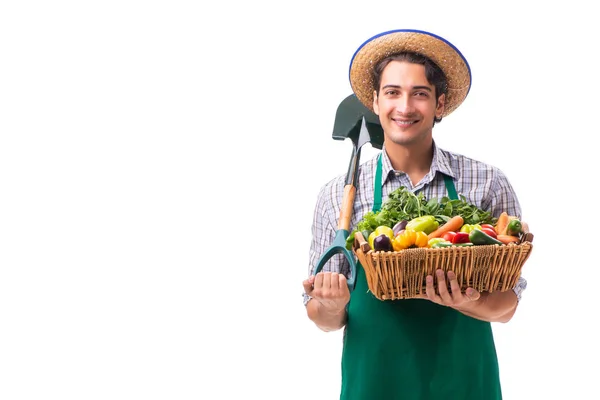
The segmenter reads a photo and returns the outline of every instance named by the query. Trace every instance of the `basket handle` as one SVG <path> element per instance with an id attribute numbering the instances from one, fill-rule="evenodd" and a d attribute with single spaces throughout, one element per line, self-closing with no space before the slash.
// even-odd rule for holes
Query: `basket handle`
<path id="1" fill-rule="evenodd" d="M 354 237 L 354 242 L 353 247 L 355 250 L 359 249 L 364 253 L 366 253 L 371 250 L 370 246 L 363 234 L 359 231 L 356 231 Z"/>
<path id="2" fill-rule="evenodd" d="M 521 222 L 522 226 L 522 231 L 520 243 L 529 242 L 530 244 L 533 240 L 534 236 L 529 230 L 529 225 L 525 222 Z"/>

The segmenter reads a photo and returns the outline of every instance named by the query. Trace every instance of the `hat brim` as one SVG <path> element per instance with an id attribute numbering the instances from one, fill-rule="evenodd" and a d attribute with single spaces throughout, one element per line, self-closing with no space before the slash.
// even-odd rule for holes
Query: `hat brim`
<path id="1" fill-rule="evenodd" d="M 446 96 L 445 107 L 442 116 L 446 116 L 453 112 L 465 99 L 470 89 L 471 83 L 471 73 L 469 65 L 460 51 L 453 45 L 443 38 L 428 32 L 418 30 L 401 29 L 381 33 L 367 40 L 360 46 L 351 59 L 349 75 L 352 89 L 359 100 L 373 112 L 373 93 L 375 89 L 373 81 L 373 69 L 381 60 L 393 54 L 405 51 L 419 53 L 429 58 L 437 64 L 445 74 L 448 82 L 448 90 Z"/>

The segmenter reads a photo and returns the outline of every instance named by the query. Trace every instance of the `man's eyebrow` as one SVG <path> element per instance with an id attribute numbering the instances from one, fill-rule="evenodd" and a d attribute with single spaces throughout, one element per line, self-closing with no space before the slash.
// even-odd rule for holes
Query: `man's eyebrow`
<path id="1" fill-rule="evenodd" d="M 428 86 L 416 86 L 412 87 L 412 90 L 425 90 L 431 92 L 432 92 L 432 89 Z M 391 88 L 402 88 L 400 87 L 402 86 L 393 84 L 383 85 L 382 89 Z"/>

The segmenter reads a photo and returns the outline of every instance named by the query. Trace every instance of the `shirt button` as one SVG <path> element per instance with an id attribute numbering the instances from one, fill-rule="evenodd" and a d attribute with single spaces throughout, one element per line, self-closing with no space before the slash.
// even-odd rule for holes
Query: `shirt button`
<path id="1" fill-rule="evenodd" d="M 396 177 L 397 177 L 401 176 L 402 173 L 397 171 L 395 172 L 394 173 Z"/>

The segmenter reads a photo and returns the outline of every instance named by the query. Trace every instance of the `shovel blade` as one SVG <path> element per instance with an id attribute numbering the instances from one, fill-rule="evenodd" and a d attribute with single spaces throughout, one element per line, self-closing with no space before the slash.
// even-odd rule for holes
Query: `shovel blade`
<path id="1" fill-rule="evenodd" d="M 348 96 L 340 103 L 336 112 L 332 137 L 336 140 L 343 140 L 350 138 L 356 147 L 367 142 L 361 143 L 361 128 L 366 127 L 370 139 L 368 140 L 373 148 L 381 149 L 383 144 L 383 129 L 380 124 L 379 117 L 374 113 L 363 105 L 354 94 Z"/>

